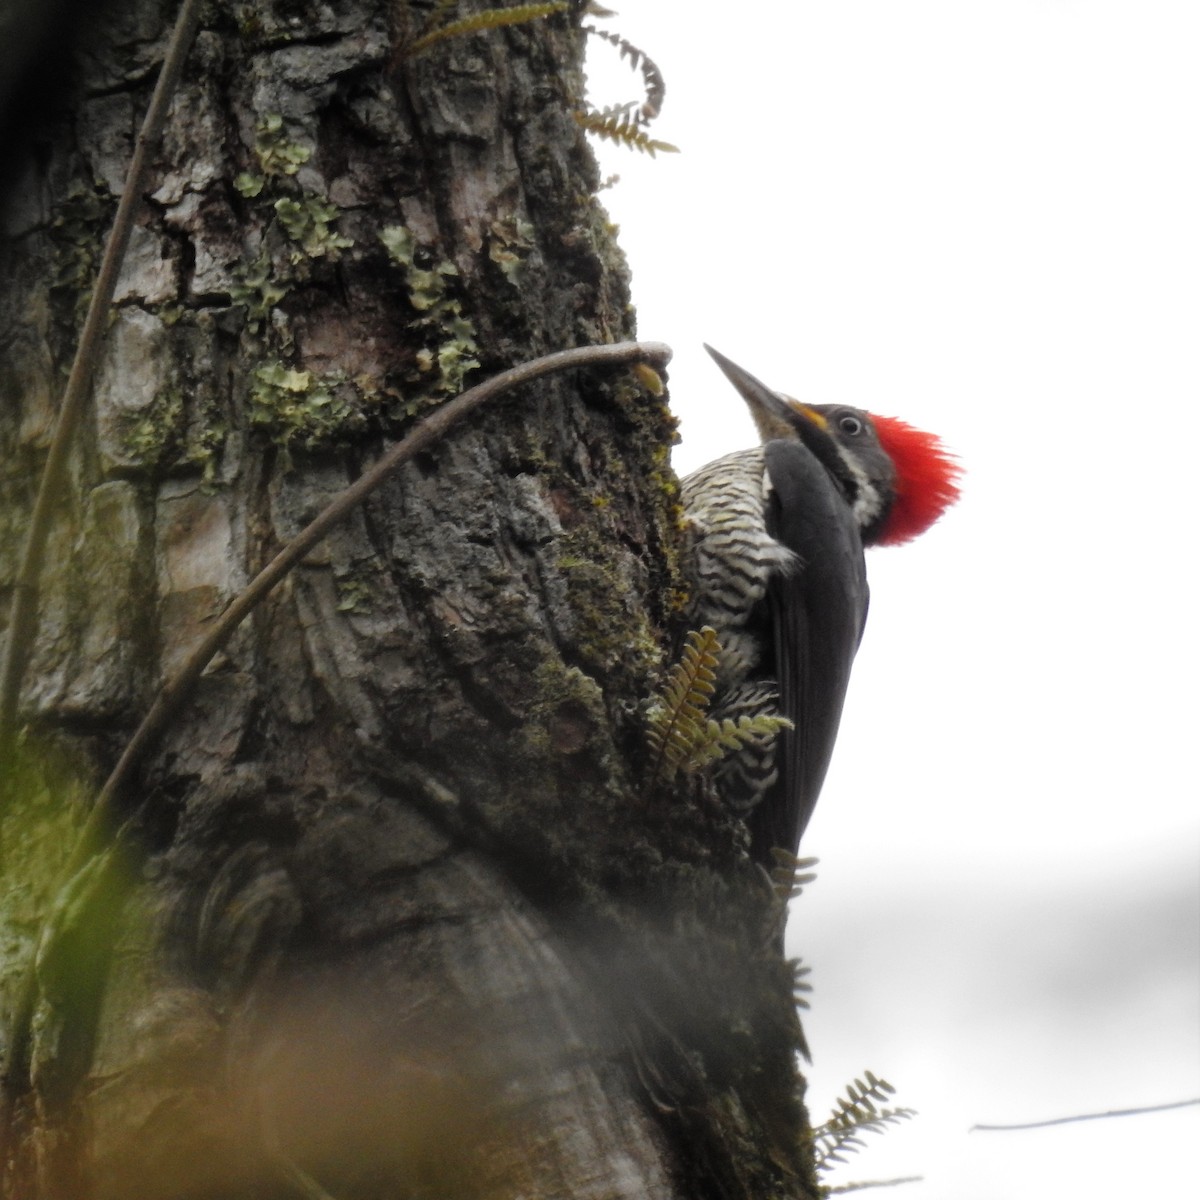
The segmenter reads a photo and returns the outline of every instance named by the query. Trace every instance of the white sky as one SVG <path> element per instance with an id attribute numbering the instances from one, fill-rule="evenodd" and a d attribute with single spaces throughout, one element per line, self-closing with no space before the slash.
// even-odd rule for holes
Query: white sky
<path id="1" fill-rule="evenodd" d="M 813 967 L 811 1104 L 819 1120 L 846 1081 L 868 1068 L 890 1079 L 921 1119 L 873 1143 L 831 1181 L 923 1173 L 926 1182 L 900 1190 L 915 1200 L 1046 1200 L 1200 1196 L 1200 1109 L 1022 1133 L 965 1133 L 971 1123 L 1029 1120 L 1200 1097 L 1200 808 L 1197 783 L 1196 464 L 1200 452 L 1200 4 L 1150 0 L 802 0 L 797 3 L 627 0 L 606 24 L 648 52 L 665 72 L 668 99 L 653 133 L 684 151 L 655 160 L 603 146 L 602 166 L 622 179 L 605 197 L 633 269 L 641 336 L 673 345 L 672 404 L 683 420 L 680 473 L 755 440 L 741 402 L 700 349 L 707 340 L 773 386 L 815 402 L 847 402 L 932 428 L 960 453 L 967 470 L 962 504 L 918 544 L 871 553 L 872 609 L 834 764 L 803 849 L 822 858 L 820 877 L 793 913 L 792 945 Z M 623 69 L 602 72 L 596 51 L 595 104 L 635 98 L 638 80 Z"/>

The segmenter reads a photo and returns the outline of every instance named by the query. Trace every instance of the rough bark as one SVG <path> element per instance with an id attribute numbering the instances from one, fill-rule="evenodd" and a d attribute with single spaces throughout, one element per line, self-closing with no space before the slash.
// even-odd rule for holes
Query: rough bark
<path id="1" fill-rule="evenodd" d="M 54 936 L 43 938 L 28 1082 L 9 1072 L 8 1195 L 136 1196 L 756 1196 L 810 1194 L 793 1057 L 798 1033 L 770 929 L 772 897 L 746 858 L 744 831 L 694 787 L 673 796 L 645 780 L 644 708 L 676 635 L 678 534 L 668 410 L 626 373 L 562 375 L 517 392 L 406 469 L 324 542 L 233 638 L 122 803 L 123 849 L 63 887 L 55 878 L 88 799 L 160 686 L 249 577 L 419 414 L 486 374 L 553 349 L 632 336 L 627 273 L 595 195 L 596 172 L 577 122 L 582 34 L 573 14 L 447 40 L 413 58 L 402 47 L 429 20 L 429 6 L 368 0 L 311 3 L 213 4 L 193 48 L 131 249 L 41 589 L 40 626 L 22 699 L 22 761 L 6 764 L 4 976 L 8 1014 L 37 929 L 52 911 Z M 5 598 L 90 278 L 175 5 L 133 0 L 104 10 L 14 161 L 0 271 L 0 599 Z"/>

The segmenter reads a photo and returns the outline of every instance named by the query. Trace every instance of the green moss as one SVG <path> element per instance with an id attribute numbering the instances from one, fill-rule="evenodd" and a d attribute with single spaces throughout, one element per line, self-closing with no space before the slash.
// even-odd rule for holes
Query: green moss
<path id="1" fill-rule="evenodd" d="M 411 266 L 414 257 L 416 246 L 415 240 L 411 232 L 403 225 L 392 225 L 384 228 L 380 234 L 380 238 L 390 258 L 395 262 L 404 266 Z"/>
<path id="2" fill-rule="evenodd" d="M 183 390 L 178 387 L 164 388 L 139 416 L 130 419 L 121 439 L 124 451 L 138 466 L 153 474 L 175 467 L 188 466 L 201 469 L 206 485 L 215 482 L 219 454 L 227 435 L 227 428 L 214 411 L 197 412 L 190 424 Z"/>
<path id="3" fill-rule="evenodd" d="M 311 193 L 304 193 L 299 199 L 286 197 L 276 200 L 273 206 L 280 224 L 288 238 L 299 247 L 292 252 L 292 263 L 299 263 L 304 257 L 313 258 L 327 257 L 335 260 L 341 251 L 354 245 L 353 239 L 334 232 L 332 225 L 339 215 L 339 209 L 328 201 Z"/>
<path id="4" fill-rule="evenodd" d="M 380 238 L 391 261 L 403 269 L 410 303 L 418 312 L 427 312 L 443 305 L 447 298 L 446 278 L 458 275 L 457 267 L 447 260 L 442 260 L 430 268 L 420 267 L 416 261 L 419 248 L 410 230 L 403 226 L 387 226 L 380 232 Z"/>
<path id="5" fill-rule="evenodd" d="M 258 332 L 264 328 L 272 313 L 307 272 L 304 266 L 309 260 L 320 258 L 336 260 L 342 250 L 353 246 L 353 239 L 337 233 L 332 226 L 339 214 L 337 207 L 313 193 L 301 192 L 299 196 L 280 197 L 270 204 L 279 228 L 292 247 L 280 266 L 265 244 L 254 258 L 239 263 L 234 270 L 235 281 L 230 293 L 233 303 L 245 307 L 251 331 Z"/>
<path id="6" fill-rule="evenodd" d="M 447 395 L 455 395 L 464 390 L 466 376 L 481 365 L 475 355 L 478 349 L 474 336 L 473 328 L 465 321 L 457 319 L 449 327 L 450 337 L 439 345 L 437 351 L 437 363 L 439 374 L 438 390 Z"/>
<path id="7" fill-rule="evenodd" d="M 239 34 L 248 40 L 256 39 L 262 34 L 263 24 L 256 5 L 250 4 L 236 4 L 231 7 L 236 20 Z"/>
<path id="8" fill-rule="evenodd" d="M 662 651 L 640 605 L 631 601 L 629 584 L 617 568 L 618 545 L 602 532 L 583 525 L 562 535 L 556 564 L 566 577 L 569 604 L 577 620 L 577 652 L 584 669 L 613 678 L 614 685 L 621 693 L 634 694 L 659 666 Z"/>
<path id="9" fill-rule="evenodd" d="M 605 708 L 603 693 L 595 680 L 577 667 L 567 665 L 556 659 L 547 659 L 534 672 L 534 695 L 524 733 L 526 743 L 541 752 L 578 752 L 586 744 L 594 744 L 598 735 L 606 730 L 608 719 Z M 555 746 L 554 718 L 569 713 L 579 726 L 590 725 L 591 729 L 577 745 L 565 750 L 561 742 Z"/>
<path id="10" fill-rule="evenodd" d="M 162 466 L 178 448 L 184 420 L 184 403 L 181 391 L 177 388 L 168 388 L 159 393 L 139 417 L 133 419 L 125 429 L 122 440 L 124 451 L 141 466 L 149 470 L 155 470 Z"/>
<path id="11" fill-rule="evenodd" d="M 446 318 L 461 319 L 461 305 L 449 295 L 447 280 L 458 276 L 458 269 L 453 263 L 445 259 L 435 262 L 416 242 L 411 232 L 405 226 L 387 226 L 380 232 L 380 239 L 391 261 L 402 269 L 410 303 L 415 310 L 443 323 Z M 418 259 L 429 259 L 432 265 L 422 266 Z"/>
<path id="12" fill-rule="evenodd" d="M 376 395 L 340 372 L 324 374 L 293 368 L 279 360 L 259 365 L 253 372 L 250 393 L 250 424 L 262 429 L 287 453 L 298 447 L 310 451 L 328 447 L 343 441 L 365 428 Z"/>
<path id="13" fill-rule="evenodd" d="M 458 276 L 457 267 L 447 259 L 437 261 L 419 245 L 411 231 L 401 224 L 384 227 L 379 236 L 390 261 L 402 271 L 410 305 L 420 315 L 413 323 L 414 329 L 426 336 L 426 344 L 415 353 L 417 376 L 412 382 L 417 390 L 401 404 L 398 415 L 410 417 L 422 408 L 463 391 L 468 374 L 480 366 L 474 325 L 464 316 L 460 300 L 452 294 L 450 281 Z"/>
<path id="14" fill-rule="evenodd" d="M 71 303 L 70 315 L 73 320 L 83 316 L 90 300 L 90 291 L 104 243 L 104 237 L 113 217 L 113 202 L 99 183 L 94 189 L 75 183 L 49 223 L 49 236 L 54 248 L 50 262 L 49 283 L 52 292 L 64 293 Z"/>
<path id="15" fill-rule="evenodd" d="M 228 432 L 224 422 L 212 419 L 211 423 L 205 423 L 189 438 L 185 450 L 185 461 L 201 469 L 205 485 L 212 485 L 216 479 L 216 471 L 219 454 Z"/>
<path id="16" fill-rule="evenodd" d="M 259 120 L 256 130 L 254 150 L 261 173 L 242 172 L 235 178 L 234 185 L 242 195 L 248 198 L 255 198 L 261 194 L 268 179 L 294 176 L 302 165 L 311 157 L 311 149 L 286 140 L 282 114 L 266 114 Z"/>
<path id="17" fill-rule="evenodd" d="M 257 334 L 267 328 L 271 315 L 296 284 L 310 276 L 309 264 L 316 259 L 336 260 L 343 251 L 355 245 L 353 239 L 336 231 L 335 224 L 341 214 L 337 206 L 321 195 L 300 185 L 293 177 L 312 154 L 309 149 L 285 139 L 282 116 L 270 113 L 259 121 L 254 149 L 261 171 L 240 173 L 233 182 L 245 198 L 256 201 L 267 227 L 262 247 L 254 258 L 244 261 L 234 268 L 234 282 L 230 292 L 233 303 L 245 308 L 250 329 Z M 280 235 L 287 245 L 280 247 Z"/>
<path id="18" fill-rule="evenodd" d="M 274 308 L 289 292 L 289 284 L 278 277 L 269 255 L 264 249 L 251 261 L 239 263 L 235 270 L 235 282 L 231 290 L 231 298 L 234 304 L 245 306 L 248 322 L 253 332 L 260 330 Z"/>
<path id="19" fill-rule="evenodd" d="M 260 195 L 266 183 L 266 176 L 241 171 L 234 179 L 234 186 L 244 198 L 253 199 Z"/>
<path id="20" fill-rule="evenodd" d="M 369 583 L 363 580 L 351 577 L 343 577 L 336 580 L 338 599 L 336 607 L 339 612 L 367 613 L 371 611 L 374 605 L 373 591 Z"/>
<path id="21" fill-rule="evenodd" d="M 534 247 L 534 226 L 518 216 L 505 221 L 494 221 L 490 227 L 489 258 L 500 270 L 508 282 L 518 290 L 524 285 L 526 278 L 525 264 L 529 253 Z"/>
<path id="22" fill-rule="evenodd" d="M 288 141 L 284 133 L 283 116 L 277 113 L 263 115 L 256 130 L 255 151 L 264 174 L 268 176 L 281 175 L 295 175 L 301 165 L 308 161 L 312 150 Z"/>
<path id="23" fill-rule="evenodd" d="M 653 559 L 660 577 L 653 593 L 664 598 L 663 619 L 669 622 L 685 610 L 688 590 L 680 567 L 679 554 L 685 535 L 685 518 L 680 496 L 680 482 L 671 465 L 671 447 L 678 442 L 678 422 L 667 406 L 666 396 L 648 395 L 631 374 L 614 385 L 614 402 L 632 426 L 630 452 L 625 456 L 645 489 L 650 509 L 658 514 L 655 524 L 661 538 L 654 546 Z"/>

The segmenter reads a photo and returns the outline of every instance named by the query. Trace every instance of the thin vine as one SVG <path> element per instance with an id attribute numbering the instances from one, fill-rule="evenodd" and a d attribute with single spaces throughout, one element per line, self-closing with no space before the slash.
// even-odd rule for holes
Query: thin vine
<path id="1" fill-rule="evenodd" d="M 202 0 L 183 0 L 148 109 L 137 137 L 130 165 L 90 300 L 41 479 L 13 591 L 0 683 L 0 761 L 13 762 L 20 691 L 38 627 L 38 600 L 44 557 L 55 505 L 61 496 L 72 441 L 90 390 L 116 286 L 134 220 L 144 192 L 150 157 L 159 142 L 169 107 L 198 24 Z"/>

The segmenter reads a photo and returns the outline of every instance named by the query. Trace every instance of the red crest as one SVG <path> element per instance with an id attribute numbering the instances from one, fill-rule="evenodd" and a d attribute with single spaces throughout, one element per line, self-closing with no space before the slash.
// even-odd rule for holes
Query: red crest
<path id="1" fill-rule="evenodd" d="M 872 421 L 881 446 L 896 467 L 895 501 L 875 540 L 876 544 L 894 545 L 909 541 L 927 530 L 961 494 L 958 484 L 962 469 L 937 436 L 915 428 L 900 419 L 872 415 Z"/>

